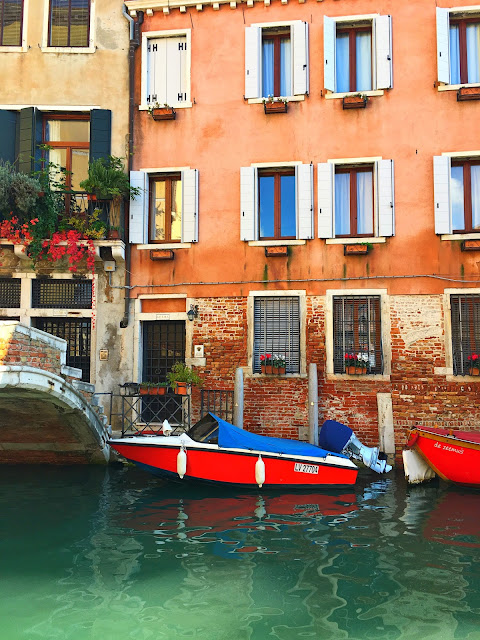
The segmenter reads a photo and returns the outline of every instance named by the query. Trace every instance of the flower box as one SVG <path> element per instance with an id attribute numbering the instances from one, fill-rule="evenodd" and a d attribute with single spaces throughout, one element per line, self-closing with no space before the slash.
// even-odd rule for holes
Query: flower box
<path id="1" fill-rule="evenodd" d="M 343 109 L 352 109 L 365 108 L 367 103 L 367 96 L 361 95 L 354 95 L 350 96 L 343 96 Z"/>
<path id="2" fill-rule="evenodd" d="M 152 117 L 154 121 L 169 120 L 175 120 L 176 116 L 176 113 L 173 107 L 161 107 L 157 108 L 153 108 L 150 112 Z"/>
<path id="3" fill-rule="evenodd" d="M 457 101 L 463 101 L 480 100 L 480 87 L 461 87 L 457 92 Z"/>
<path id="4" fill-rule="evenodd" d="M 140 395 L 165 395 L 167 390 L 166 386 L 160 385 L 156 386 L 154 385 L 150 386 L 144 385 L 140 385 L 140 390 L 139 388 Z"/>
<path id="5" fill-rule="evenodd" d="M 344 245 L 344 255 L 365 255 L 369 253 L 371 249 L 371 245 L 367 243 L 359 243 L 357 244 L 350 244 Z"/>
<path id="6" fill-rule="evenodd" d="M 272 373 L 278 375 L 284 375 L 286 372 L 286 367 L 284 367 L 278 366 L 280 367 L 273 366 L 272 369 Z"/>
<path id="7" fill-rule="evenodd" d="M 472 376 L 479 376 L 480 374 L 480 368 L 476 367 L 470 367 L 469 371 L 469 375 Z"/>
<path id="8" fill-rule="evenodd" d="M 279 101 L 265 101 L 264 104 L 264 110 L 265 114 L 276 113 L 287 113 L 287 102 Z"/>
<path id="9" fill-rule="evenodd" d="M 366 372 L 366 368 L 354 366 L 346 366 L 345 369 L 346 374 L 351 375 L 358 375 L 365 374 Z"/>

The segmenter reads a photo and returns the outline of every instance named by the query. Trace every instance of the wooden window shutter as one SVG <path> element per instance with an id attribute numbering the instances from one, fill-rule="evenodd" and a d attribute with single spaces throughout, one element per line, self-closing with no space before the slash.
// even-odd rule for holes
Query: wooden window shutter
<path id="1" fill-rule="evenodd" d="M 324 16 L 324 83 L 325 89 L 334 92 L 336 87 L 335 54 L 336 38 L 336 21 L 328 16 Z"/>
<path id="2" fill-rule="evenodd" d="M 4 110 L 0 110 L 0 160 L 14 164 L 16 160 L 16 135 L 17 129 L 18 113 L 14 111 Z"/>
<path id="3" fill-rule="evenodd" d="M 135 197 L 132 196 L 130 200 L 129 226 L 129 242 L 133 244 L 142 244 L 146 243 L 148 236 L 147 230 L 148 228 L 148 174 L 143 171 L 130 171 L 130 183 L 132 187 L 138 187 L 141 193 Z"/>
<path id="4" fill-rule="evenodd" d="M 300 95 L 309 93 L 309 58 L 308 23 L 301 21 L 296 21 L 292 23 L 291 31 L 293 56 L 293 95 Z"/>
<path id="5" fill-rule="evenodd" d="M 245 98 L 261 98 L 262 56 L 261 39 L 262 31 L 260 27 L 255 26 L 245 27 Z"/>
<path id="6" fill-rule="evenodd" d="M 437 65 L 438 81 L 447 84 L 450 82 L 450 61 L 449 57 L 450 37 L 449 14 L 449 10 L 444 8 L 436 7 L 437 46 Z"/>
<path id="7" fill-rule="evenodd" d="M 296 177 L 296 213 L 297 239 L 313 239 L 313 165 L 305 164 L 296 165 L 295 173 Z"/>
<path id="8" fill-rule="evenodd" d="M 156 103 L 162 105 L 167 102 L 167 42 L 168 38 L 149 38 L 147 45 L 147 81 L 146 100 L 147 104 L 152 105 Z"/>
<path id="9" fill-rule="evenodd" d="M 158 100 L 160 104 L 167 104 L 170 106 L 176 106 L 186 103 L 190 97 L 187 88 L 186 63 L 187 61 L 187 40 L 186 36 L 177 36 L 179 37 L 164 38 L 166 55 L 161 74 L 161 82 L 164 83 L 164 90 L 158 93 L 166 96 L 162 101 Z"/>
<path id="10" fill-rule="evenodd" d="M 376 17 L 374 21 L 375 25 L 375 43 L 376 65 L 376 89 L 390 89 L 393 85 L 392 46 L 392 21 L 390 15 L 382 15 Z"/>
<path id="11" fill-rule="evenodd" d="M 269 296 L 264 298 L 258 297 L 254 298 L 254 336 L 253 359 L 253 372 L 258 374 L 261 370 L 260 365 L 260 355 L 268 353 L 283 355 L 286 361 L 286 373 L 300 373 L 300 309 L 299 298 L 294 296 Z"/>
<path id="12" fill-rule="evenodd" d="M 258 192 L 257 183 L 257 169 L 254 167 L 241 167 L 240 172 L 241 222 L 240 220 L 240 226 L 241 240 L 246 241 L 253 241 L 258 239 L 258 217 L 257 213 L 258 207 L 257 196 Z"/>
<path id="13" fill-rule="evenodd" d="M 394 197 L 394 160 L 381 160 L 377 162 L 378 216 L 378 235 L 385 237 L 395 235 Z"/>
<path id="14" fill-rule="evenodd" d="M 449 157 L 445 156 L 434 156 L 434 199 L 435 233 L 439 235 L 452 233 L 452 227 L 450 210 L 451 206 L 450 201 L 450 172 L 451 162 Z"/>
<path id="15" fill-rule="evenodd" d="M 93 109 L 90 114 L 90 139 L 89 160 L 91 162 L 100 158 L 108 158 L 111 154 L 111 110 L 103 109 Z"/>
<path id="16" fill-rule="evenodd" d="M 320 163 L 317 167 L 318 195 L 318 238 L 330 238 L 334 237 L 334 214 L 334 165 L 331 163 Z"/>
<path id="17" fill-rule="evenodd" d="M 41 150 L 38 148 L 42 141 L 42 121 L 41 112 L 34 107 L 28 107 L 20 110 L 19 125 L 18 169 L 21 172 L 28 174 L 35 170 L 35 162 L 40 161 L 41 157 Z"/>
<path id="18" fill-rule="evenodd" d="M 198 170 L 193 169 L 191 170 L 186 170 L 182 172 L 182 242 L 198 242 Z"/>

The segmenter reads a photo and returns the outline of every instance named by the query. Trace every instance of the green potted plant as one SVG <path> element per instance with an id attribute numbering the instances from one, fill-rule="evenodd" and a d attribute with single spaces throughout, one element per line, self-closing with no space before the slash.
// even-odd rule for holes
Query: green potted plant
<path id="1" fill-rule="evenodd" d="M 168 383 L 146 382 L 141 382 L 139 389 L 140 395 L 164 395 L 168 387 Z"/>
<path id="2" fill-rule="evenodd" d="M 172 367 L 170 372 L 167 373 L 167 378 L 169 385 L 174 391 L 176 393 L 182 395 L 186 395 L 189 391 L 192 385 L 196 384 L 201 385 L 202 383 L 200 376 L 183 362 L 176 362 Z"/>

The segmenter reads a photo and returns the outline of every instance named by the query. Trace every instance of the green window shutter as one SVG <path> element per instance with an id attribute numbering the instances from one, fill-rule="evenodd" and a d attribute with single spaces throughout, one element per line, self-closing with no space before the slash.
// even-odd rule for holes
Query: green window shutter
<path id="1" fill-rule="evenodd" d="M 39 146 L 42 141 L 42 123 L 41 112 L 34 107 L 28 107 L 20 110 L 19 123 L 18 156 L 18 171 L 29 174 L 36 169 L 34 159 L 38 161 L 41 157 L 41 153 Z"/>
<path id="2" fill-rule="evenodd" d="M 106 158 L 111 155 L 111 110 L 99 109 L 95 109 L 91 111 L 90 122 L 90 155 L 89 160 L 91 162 L 102 157 Z"/>
<path id="3" fill-rule="evenodd" d="M 16 157 L 16 138 L 17 122 L 18 116 L 17 112 L 5 110 L 0 110 L 0 160 L 14 164 Z"/>

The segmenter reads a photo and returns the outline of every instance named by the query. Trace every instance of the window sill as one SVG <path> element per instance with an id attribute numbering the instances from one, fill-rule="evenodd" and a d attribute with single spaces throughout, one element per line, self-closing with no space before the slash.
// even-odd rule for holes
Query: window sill
<path id="1" fill-rule="evenodd" d="M 276 374 L 271 374 L 253 373 L 251 372 L 246 374 L 246 378 L 247 377 L 255 379 L 270 379 L 274 380 L 283 379 L 307 379 L 308 377 L 307 373 L 298 373 Z"/>
<path id="2" fill-rule="evenodd" d="M 194 107 L 192 102 L 185 102 L 183 103 L 168 105 L 174 108 L 175 110 L 179 109 L 190 108 Z M 141 111 L 147 111 L 152 107 L 149 105 L 142 104 L 138 106 L 138 110 Z"/>
<path id="3" fill-rule="evenodd" d="M 454 382 L 462 384 L 476 382 L 480 382 L 480 376 L 460 375 L 454 375 L 451 373 L 445 376 L 446 382 Z"/>
<path id="4" fill-rule="evenodd" d="M 19 53 L 26 52 L 28 51 L 28 47 L 22 46 L 0 46 L 0 53 Z"/>
<path id="5" fill-rule="evenodd" d="M 248 241 L 248 246 L 258 247 L 281 246 L 295 246 L 302 245 L 306 244 L 306 240 L 268 240 L 266 241 Z"/>
<path id="6" fill-rule="evenodd" d="M 358 95 L 359 93 L 368 97 L 383 96 L 385 92 L 384 90 L 357 91 L 353 92 L 345 92 L 339 93 L 331 92 L 327 90 L 325 94 L 325 99 L 342 99 L 345 97 Z"/>
<path id="7" fill-rule="evenodd" d="M 153 244 L 145 244 L 133 245 L 139 250 L 148 250 L 169 249 L 188 249 L 192 247 L 192 243 L 155 243 Z"/>
<path id="8" fill-rule="evenodd" d="M 303 93 L 302 95 L 290 96 L 285 96 L 279 97 L 279 100 L 287 100 L 287 102 L 295 102 L 304 101 L 306 96 Z M 263 97 L 261 98 L 251 98 L 247 99 L 248 104 L 263 104 L 263 103 L 267 98 Z"/>
<path id="9" fill-rule="evenodd" d="M 450 234 L 440 235 L 440 239 L 443 241 L 455 241 L 472 240 L 476 240 L 480 239 L 480 229 L 479 232 L 468 233 L 462 234 L 463 233 L 455 234 Z"/>
<path id="10" fill-rule="evenodd" d="M 41 51 L 44 53 L 71 53 L 92 54 L 96 52 L 96 46 L 90 46 L 88 47 L 41 47 Z"/>
<path id="11" fill-rule="evenodd" d="M 355 244 L 361 244 L 372 243 L 370 244 L 379 243 L 386 243 L 386 237 L 367 237 L 353 238 L 347 237 L 349 238 L 328 238 L 325 240 L 326 244 L 336 245 Z"/>
<path id="12" fill-rule="evenodd" d="M 355 374 L 351 375 L 347 374 L 339 374 L 327 373 L 326 378 L 329 381 L 349 381 L 357 379 L 358 380 L 364 380 L 382 382 L 390 382 L 390 375 L 386 374 Z"/>
<path id="13" fill-rule="evenodd" d="M 462 84 L 458 84 L 452 85 L 441 84 L 437 86 L 437 90 L 440 91 L 457 91 L 462 88 L 465 87 L 471 88 L 476 87 L 480 87 L 480 83 L 466 83 Z"/>

